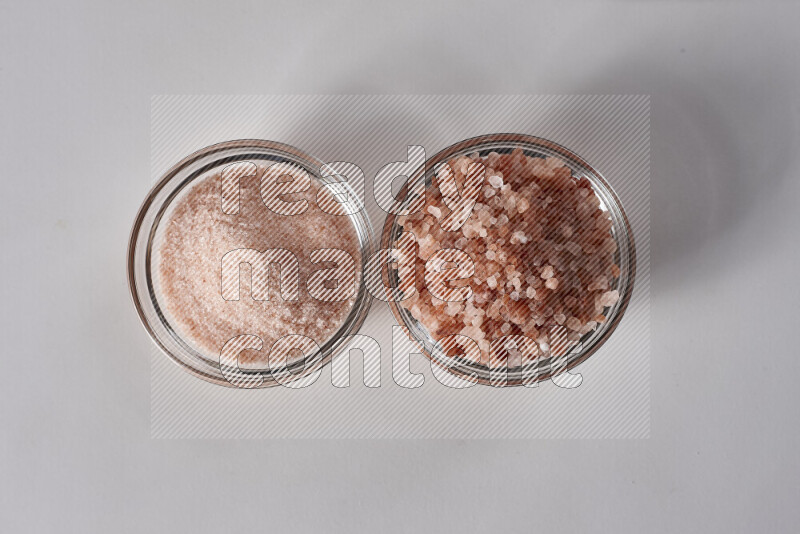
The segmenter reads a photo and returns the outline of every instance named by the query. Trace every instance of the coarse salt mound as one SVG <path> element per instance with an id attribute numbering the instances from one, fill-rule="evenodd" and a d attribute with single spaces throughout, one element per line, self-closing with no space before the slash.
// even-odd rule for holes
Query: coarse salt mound
<path id="1" fill-rule="evenodd" d="M 616 243 L 611 233 L 612 222 L 587 178 L 576 178 L 560 157 L 527 157 L 519 148 L 508 154 L 491 153 L 486 156 L 458 156 L 448 161 L 460 191 L 464 190 L 468 165 L 475 160 L 484 163 L 487 182 L 481 187 L 475 207 L 464 225 L 456 231 L 444 231 L 438 223 L 440 216 L 446 217 L 450 211 L 440 193 L 436 175 L 425 197 L 425 207 L 421 212 L 397 218 L 404 231 L 412 232 L 420 245 L 420 265 L 438 249 L 457 248 L 466 252 L 474 260 L 475 274 L 468 282 L 472 291 L 467 308 L 484 311 L 478 326 L 473 319 L 474 313 L 452 307 L 443 312 L 417 276 L 417 294 L 399 304 L 409 308 L 436 341 L 450 335 L 467 332 L 479 335 L 483 349 L 491 341 L 505 335 L 525 335 L 537 341 L 542 352 L 550 350 L 548 329 L 566 326 L 564 338 L 567 348 L 605 321 L 604 309 L 619 301 L 619 292 L 610 289 L 621 272 L 615 262 Z M 488 363 L 489 353 L 484 349 L 480 361 Z"/>

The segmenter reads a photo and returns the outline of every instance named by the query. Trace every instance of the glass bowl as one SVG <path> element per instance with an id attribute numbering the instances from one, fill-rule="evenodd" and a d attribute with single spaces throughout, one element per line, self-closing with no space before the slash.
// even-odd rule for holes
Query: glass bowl
<path id="1" fill-rule="evenodd" d="M 392 248 L 402 231 L 395 214 L 418 198 L 414 192 L 420 190 L 420 181 L 424 181 L 426 188 L 431 186 L 434 173 L 440 166 L 455 157 L 478 153 L 482 158 L 493 151 L 504 155 L 519 147 L 526 156 L 537 157 L 557 156 L 565 162 L 575 178 L 585 177 L 589 180 L 601 203 L 600 208 L 608 213 L 612 222 L 611 233 L 617 245 L 615 260 L 620 269 L 620 275 L 612 283 L 608 290 L 619 290 L 620 299 L 614 305 L 604 311 L 607 320 L 592 331 L 582 336 L 576 344 L 562 354 L 542 353 L 536 358 L 507 369 L 499 385 L 515 386 L 542 381 L 572 369 L 594 354 L 616 329 L 628 305 L 633 289 L 636 267 L 635 247 L 631 227 L 618 197 L 605 179 L 584 160 L 566 148 L 545 139 L 521 134 L 491 134 L 465 140 L 448 147 L 431 158 L 410 177 L 405 187 L 401 189 L 390 215 L 386 219 L 381 238 L 381 248 L 386 249 Z M 426 328 L 399 302 L 389 302 L 392 313 L 414 343 L 433 363 L 460 378 L 477 383 L 498 385 L 497 371 L 484 364 L 463 358 L 449 356 L 443 353 Z M 385 283 L 395 286 L 399 279 L 396 267 L 383 270 Z"/>
<path id="2" fill-rule="evenodd" d="M 306 170 L 312 178 L 322 184 L 336 183 L 337 190 L 350 195 L 351 200 L 358 198 L 347 183 L 334 179 L 335 173 L 323 171 L 323 162 L 291 146 L 264 140 L 240 140 L 221 143 L 203 149 L 187 157 L 165 173 L 148 194 L 137 215 L 132 228 L 128 250 L 127 269 L 129 286 L 136 310 L 147 332 L 162 351 L 174 362 L 193 375 L 215 384 L 234 387 L 221 371 L 219 356 L 199 349 L 190 339 L 185 339 L 167 317 L 157 276 L 158 248 L 171 209 L 192 184 L 235 162 L 248 161 L 260 166 L 276 163 L 293 163 Z M 286 362 L 284 366 L 275 366 L 271 371 L 284 377 L 279 381 L 267 370 L 240 369 L 256 387 L 268 387 L 306 377 L 328 363 L 345 345 L 347 336 L 358 331 L 369 310 L 371 298 L 366 290 L 362 275 L 359 280 L 352 308 L 339 329 L 310 355 Z M 361 202 L 353 214 L 347 215 L 355 231 L 361 256 L 361 274 L 374 245 L 374 233 Z"/>

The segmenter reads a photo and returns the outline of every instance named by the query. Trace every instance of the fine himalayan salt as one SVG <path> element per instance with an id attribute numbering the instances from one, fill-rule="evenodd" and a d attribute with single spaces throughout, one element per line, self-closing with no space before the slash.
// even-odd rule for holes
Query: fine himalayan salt
<path id="1" fill-rule="evenodd" d="M 286 195 L 287 201 L 308 199 L 308 207 L 304 213 L 293 215 L 280 215 L 270 211 L 261 199 L 258 179 L 245 178 L 240 181 L 238 214 L 225 214 L 221 208 L 221 176 L 214 173 L 191 186 L 187 193 L 177 200 L 165 228 L 159 251 L 160 293 L 167 317 L 181 337 L 209 358 L 216 359 L 225 343 L 235 336 L 248 334 L 260 337 L 263 343 L 261 351 L 245 350 L 238 356 L 241 368 L 266 369 L 270 348 L 280 337 L 290 334 L 306 335 L 321 346 L 338 330 L 354 306 L 356 292 L 343 300 L 328 303 L 312 298 L 305 283 L 311 273 L 319 270 L 323 265 L 311 263 L 311 252 L 319 249 L 336 248 L 347 252 L 358 266 L 361 260 L 357 236 L 348 216 L 328 214 L 314 203 L 319 188 L 315 183 L 305 192 Z M 228 252 L 243 248 L 259 250 L 282 249 L 290 251 L 297 257 L 299 265 L 299 292 L 297 301 L 283 300 L 279 285 L 279 268 L 271 266 L 269 272 L 269 300 L 254 300 L 251 291 L 251 267 L 246 263 L 241 265 L 239 300 L 225 300 L 221 293 L 222 258 Z M 290 355 L 291 359 L 300 356 L 299 350 Z M 361 269 L 355 269 L 357 278 Z"/>
<path id="2" fill-rule="evenodd" d="M 464 191 L 468 166 L 474 162 L 484 164 L 486 181 L 479 191 L 473 211 L 463 226 L 455 231 L 444 231 L 439 223 L 450 214 L 436 176 L 425 197 L 425 209 L 397 219 L 403 230 L 414 234 L 420 246 L 418 266 L 439 249 L 459 248 L 474 260 L 475 272 L 471 279 L 452 284 L 471 287 L 472 292 L 465 307 L 447 306 L 445 314 L 417 275 L 417 291 L 412 297 L 401 302 L 437 341 L 455 334 L 470 336 L 481 350 L 480 361 L 489 365 L 491 341 L 506 335 L 523 335 L 536 341 L 540 352 L 564 352 L 606 320 L 605 309 L 620 300 L 619 291 L 610 289 L 621 272 L 614 260 L 617 245 L 611 234 L 612 222 L 587 178 L 575 178 L 560 157 L 529 157 L 518 148 L 509 154 L 491 153 L 484 157 L 475 154 L 457 157 L 448 162 L 460 191 Z M 509 357 L 508 350 L 499 349 L 499 353 Z M 550 332 L 557 332 L 556 339 L 550 340 Z M 463 354 L 464 350 L 447 353 Z"/>

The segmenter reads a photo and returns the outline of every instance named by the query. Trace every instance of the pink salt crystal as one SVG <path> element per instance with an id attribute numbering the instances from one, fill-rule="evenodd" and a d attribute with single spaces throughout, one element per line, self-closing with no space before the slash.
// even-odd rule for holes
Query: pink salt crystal
<path id="1" fill-rule="evenodd" d="M 447 315 L 452 316 L 456 315 L 457 313 L 461 311 L 461 303 L 459 302 L 448 302 L 445 312 Z"/>
<path id="2" fill-rule="evenodd" d="M 581 246 L 576 243 L 572 241 L 570 241 L 565 244 L 565 248 L 573 255 L 576 256 L 580 254 L 581 252 Z"/>
<path id="3" fill-rule="evenodd" d="M 541 273 L 541 278 L 546 280 L 552 278 L 554 275 L 554 268 L 550 265 L 546 265 L 543 269 Z"/>
<path id="4" fill-rule="evenodd" d="M 558 280 L 557 279 L 553 277 L 546 280 L 545 285 L 548 289 L 555 290 L 556 290 L 559 284 Z"/>
<path id="5" fill-rule="evenodd" d="M 545 343 L 549 343 L 550 339 L 549 331 L 545 330 L 541 330 L 539 334 L 540 335 L 536 337 L 536 341 L 540 343 L 544 342 Z"/>
<path id="6" fill-rule="evenodd" d="M 600 252 L 608 255 L 612 254 L 617 251 L 617 246 L 616 242 L 613 237 L 609 237 L 604 240 L 599 248 Z"/>
<path id="7" fill-rule="evenodd" d="M 435 239 L 430 234 L 418 239 L 419 249 L 419 254 L 422 259 L 426 260 L 430 258 L 438 249 L 438 244 Z"/>
<path id="8" fill-rule="evenodd" d="M 504 209 L 508 212 L 514 212 L 516 208 L 516 199 L 513 195 L 509 195 L 509 196 L 506 200 L 504 205 Z"/>
<path id="9" fill-rule="evenodd" d="M 607 290 L 609 286 L 608 279 L 604 276 L 598 276 L 592 283 L 587 286 L 587 290 L 590 291 L 603 290 Z"/>
<path id="10" fill-rule="evenodd" d="M 582 326 L 581 322 L 578 318 L 574 317 L 570 317 L 570 318 L 566 320 L 565 326 L 570 329 L 575 331 L 579 331 L 580 330 Z"/>
<path id="11" fill-rule="evenodd" d="M 597 324 L 595 321 L 589 321 L 580 329 L 580 333 L 584 335 L 590 332 L 596 328 Z"/>
<path id="12" fill-rule="evenodd" d="M 524 324 L 522 328 L 524 335 L 534 340 L 538 338 L 539 333 L 536 322 L 532 317 L 528 322 Z"/>
<path id="13" fill-rule="evenodd" d="M 575 342 L 579 341 L 582 335 L 580 332 L 572 331 L 570 331 L 567 335 L 567 340 L 574 343 Z"/>
<path id="14" fill-rule="evenodd" d="M 612 227 L 613 223 L 606 213 L 605 215 L 600 216 L 595 219 L 595 227 L 599 230 L 605 233 L 609 231 Z"/>
<path id="15" fill-rule="evenodd" d="M 619 293 L 617 290 L 614 290 L 603 293 L 600 298 L 600 304 L 605 307 L 612 306 L 619 300 Z"/>
<path id="16" fill-rule="evenodd" d="M 490 185 L 496 189 L 498 189 L 502 188 L 503 184 L 503 180 L 500 176 L 494 175 L 490 176 L 489 175 L 488 181 Z"/>
<path id="17" fill-rule="evenodd" d="M 583 202 L 577 205 L 576 214 L 581 218 L 588 218 L 591 214 L 594 208 L 587 202 Z"/>
<path id="18" fill-rule="evenodd" d="M 524 232 L 520 231 L 516 231 L 512 233 L 512 235 L 510 241 L 511 244 L 520 243 L 527 243 L 528 239 Z"/>

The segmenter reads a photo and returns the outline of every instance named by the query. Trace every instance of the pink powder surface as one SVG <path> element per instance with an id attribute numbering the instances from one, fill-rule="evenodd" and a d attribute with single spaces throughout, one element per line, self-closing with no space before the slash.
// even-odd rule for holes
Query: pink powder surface
<path id="1" fill-rule="evenodd" d="M 286 201 L 308 199 L 308 209 L 302 214 L 286 216 L 273 213 L 262 203 L 258 178 L 241 179 L 239 213 L 234 215 L 224 214 L 221 205 L 220 176 L 216 174 L 198 180 L 176 203 L 166 223 L 159 251 L 161 260 L 155 270 L 159 276 L 160 301 L 170 323 L 184 340 L 211 359 L 217 359 L 224 344 L 236 336 L 247 334 L 259 336 L 264 343 L 261 351 L 244 350 L 239 359 L 241 367 L 266 368 L 269 349 L 282 335 L 295 334 L 308 336 L 321 346 L 338 330 L 355 304 L 355 290 L 349 299 L 338 302 L 323 302 L 310 297 L 305 282 L 312 272 L 335 265 L 311 263 L 310 255 L 314 249 L 335 248 L 349 252 L 358 267 L 361 262 L 357 234 L 348 216 L 325 213 L 314 202 L 318 187 L 314 182 L 308 191 L 286 195 Z M 227 252 L 246 247 L 260 251 L 281 248 L 291 251 L 299 261 L 299 300 L 286 302 L 280 295 L 277 268 L 270 267 L 270 300 L 257 301 L 250 297 L 251 269 L 247 264 L 242 264 L 239 300 L 224 300 L 221 294 L 221 259 Z M 356 283 L 360 283 L 360 271 L 356 268 Z"/>

